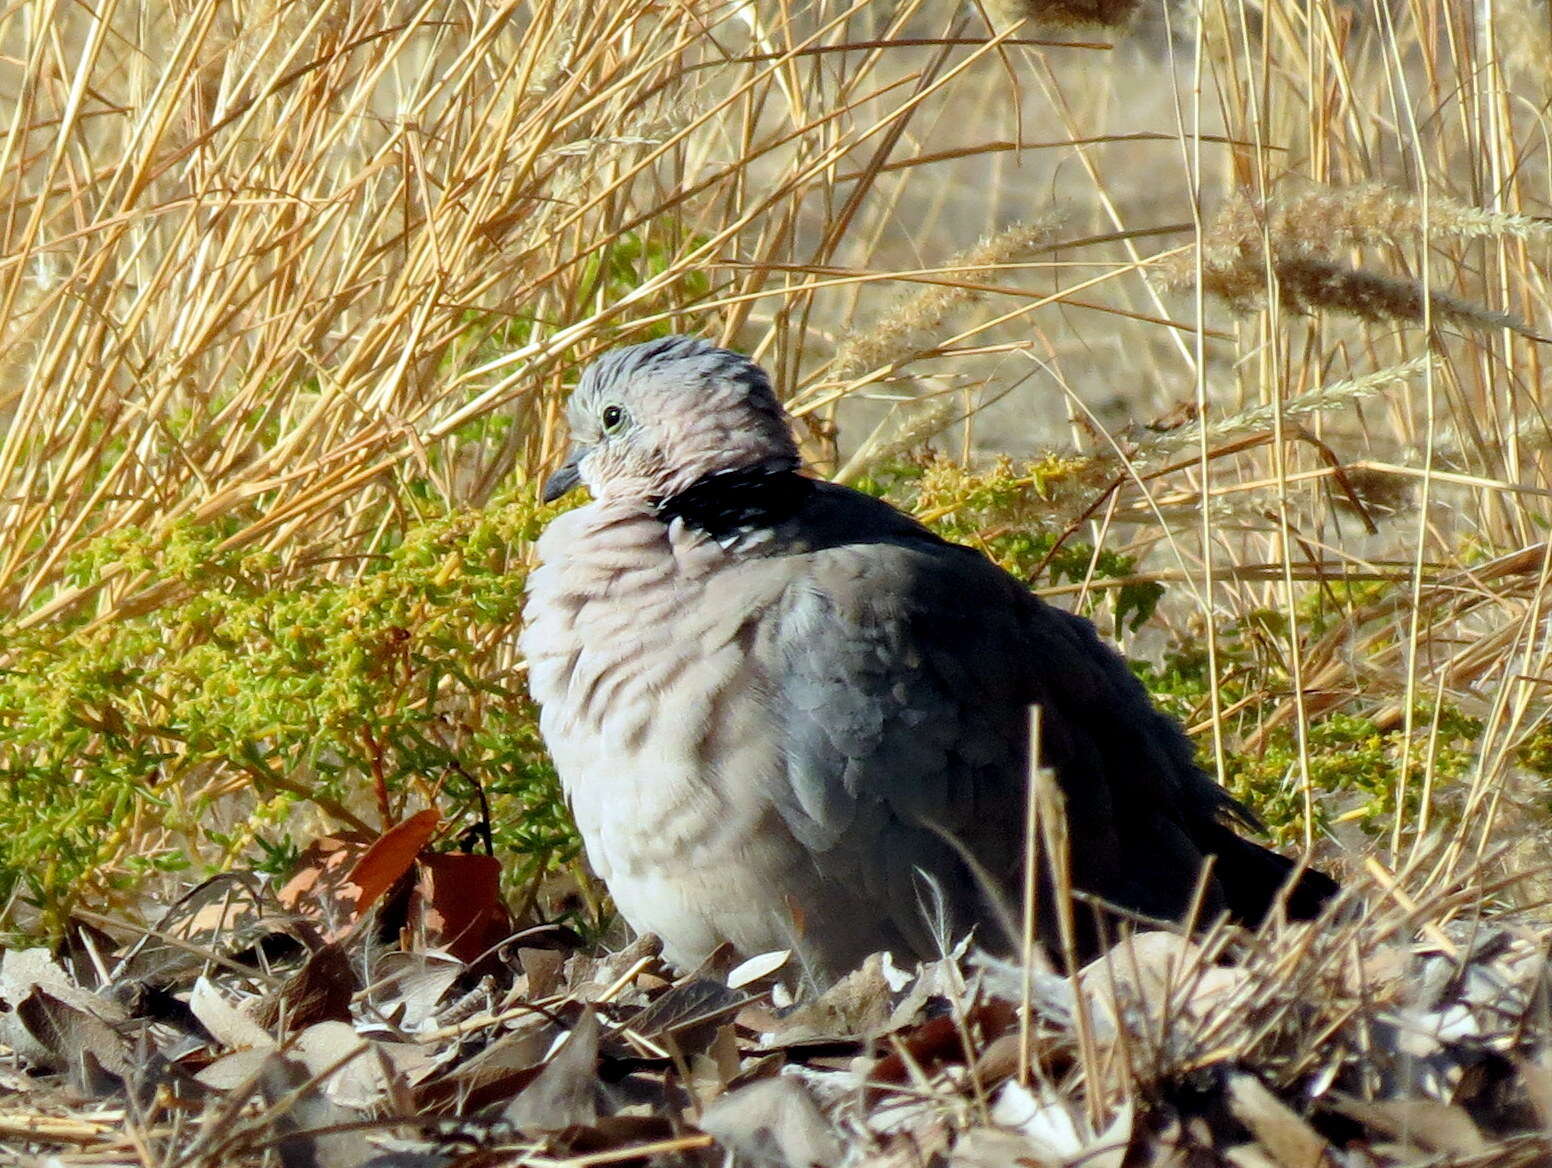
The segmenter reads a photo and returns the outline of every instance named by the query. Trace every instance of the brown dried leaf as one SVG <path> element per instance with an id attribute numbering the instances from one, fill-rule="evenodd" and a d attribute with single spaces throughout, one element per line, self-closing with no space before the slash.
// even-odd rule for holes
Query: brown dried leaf
<path id="1" fill-rule="evenodd" d="M 500 894 L 501 861 L 492 856 L 462 853 L 420 855 L 417 865 L 417 878 L 410 904 L 410 925 L 419 927 L 422 943 L 429 948 L 444 950 L 460 960 L 472 963 L 508 936 L 512 930 L 512 921 Z"/>
<path id="2" fill-rule="evenodd" d="M 467 1111 L 479 1110 L 492 1104 L 509 1100 L 532 1083 L 543 1071 L 541 1060 L 555 1037 L 556 1027 L 541 1019 L 539 1024 L 502 1036 L 474 1057 L 464 1060 L 445 1073 L 417 1084 L 416 1109 L 426 1112 L 439 1111 L 455 1103 Z"/>
<path id="3" fill-rule="evenodd" d="M 783 1019 L 779 1034 L 787 1041 L 878 1034 L 884 1030 L 891 1016 L 891 988 L 884 972 L 882 954 L 873 954 L 856 970 L 843 977 L 812 1002 L 800 1005 Z"/>
<path id="4" fill-rule="evenodd" d="M 662 941 L 656 935 L 648 933 L 639 936 L 622 949 L 596 957 L 590 957 L 579 951 L 568 959 L 565 969 L 565 988 L 572 999 L 579 1001 L 596 1001 L 607 991 L 620 988 L 616 985 L 630 970 L 647 971 L 661 968 Z"/>
<path id="5" fill-rule="evenodd" d="M 274 994 L 264 999 L 254 1016 L 257 1023 L 267 1031 L 273 1031 L 284 1022 L 287 1032 L 297 1031 L 324 1021 L 351 1021 L 350 1004 L 358 983 L 348 958 L 338 943 L 330 942 L 311 953 L 301 968 Z"/>
<path id="6" fill-rule="evenodd" d="M 647 1163 L 645 1155 L 629 1156 L 626 1150 L 632 1145 L 655 1144 L 664 1155 L 653 1157 L 651 1163 L 686 1163 L 672 1156 L 666 1144 L 675 1140 L 684 1151 L 705 1146 L 706 1137 L 698 1135 L 676 1136 L 676 1128 L 669 1118 L 659 1115 L 614 1115 L 601 1117 L 594 1125 L 570 1127 L 550 1137 L 548 1149 L 552 1156 L 568 1158 L 563 1163 L 581 1168 L 589 1164 Z"/>
<path id="7" fill-rule="evenodd" d="M 43 989 L 54 999 L 109 1022 L 123 1021 L 127 1014 L 121 1007 L 80 987 L 45 948 L 6 950 L 0 957 L 0 1004 L 10 1008 L 0 1012 L 0 1042 L 16 1051 L 29 1061 L 45 1066 L 62 1067 L 58 1053 L 34 1035 L 16 1012 L 36 989 Z"/>
<path id="8" fill-rule="evenodd" d="M 522 969 L 528 980 L 528 997 L 536 1001 L 550 996 L 560 988 L 566 956 L 558 950 L 525 948 L 518 949 L 517 956 Z"/>
<path id="9" fill-rule="evenodd" d="M 994 1038 L 1006 1032 L 1016 1019 L 1015 1006 L 1000 999 L 993 999 L 969 1009 L 962 1019 L 949 1015 L 938 1016 L 901 1032 L 893 1039 L 891 1052 L 879 1061 L 870 1078 L 879 1083 L 903 1083 L 910 1079 L 913 1066 L 929 1070 L 945 1064 L 963 1062 L 967 1051 L 983 1051 Z"/>
<path id="10" fill-rule="evenodd" d="M 634 1033 L 650 1039 L 669 1033 L 683 1053 L 699 1052 L 710 1043 L 719 1024 L 735 1015 L 751 998 L 719 982 L 705 979 L 698 979 L 673 986 L 633 1017 L 627 1027 Z"/>
<path id="11" fill-rule="evenodd" d="M 354 906 L 358 918 L 407 873 L 440 824 L 440 815 L 433 809 L 426 809 L 387 830 L 367 848 L 349 872 L 346 881 L 361 890 Z"/>
<path id="12" fill-rule="evenodd" d="M 780 1076 L 743 1086 L 721 1097 L 703 1111 L 700 1127 L 741 1158 L 759 1164 L 801 1168 L 838 1164 L 843 1150 L 841 1141 L 806 1089 L 793 1077 Z"/>
<path id="13" fill-rule="evenodd" d="M 249 1015 L 230 1003 L 223 992 L 207 978 L 201 977 L 195 984 L 190 994 L 189 1005 L 194 1016 L 219 1045 L 233 1050 L 248 1049 L 271 1049 L 277 1044 L 270 1032 Z"/>
<path id="14" fill-rule="evenodd" d="M 502 1116 L 517 1128 L 527 1131 L 559 1131 L 573 1126 L 590 1127 L 596 1124 L 600 1115 L 599 1096 L 601 1085 L 597 1072 L 601 1027 L 594 1009 L 586 1008 L 565 1041 L 538 1077 L 507 1105 Z"/>
<path id="15" fill-rule="evenodd" d="M 375 977 L 371 995 L 371 1002 L 397 1026 L 409 1032 L 415 1032 L 427 1027 L 435 1017 L 442 999 L 466 968 L 463 963 L 443 954 L 391 952 L 378 957 L 373 970 Z"/>
<path id="16" fill-rule="evenodd" d="M 1241 1072 L 1229 1074 L 1227 1081 L 1230 1113 L 1254 1135 L 1271 1159 L 1282 1168 L 1316 1168 L 1326 1162 L 1330 1146 L 1304 1119 L 1284 1103 L 1253 1075 Z"/>
<path id="17" fill-rule="evenodd" d="M 1332 1099 L 1332 1105 L 1341 1113 L 1391 1137 L 1436 1153 L 1461 1156 L 1475 1156 L 1485 1151 L 1489 1144 L 1464 1108 L 1428 1099 L 1391 1100 L 1374 1102 L 1342 1097 Z"/>
<path id="18" fill-rule="evenodd" d="M 94 1097 L 112 1091 L 117 1083 L 131 1080 L 136 1063 L 127 1041 L 103 1019 L 88 1011 L 65 1002 L 36 984 L 26 998 L 15 1005 L 18 1018 L 29 1034 L 49 1053 L 51 1066 L 69 1069 L 76 1087 Z"/>
<path id="19" fill-rule="evenodd" d="M 387 1097 L 390 1069 L 378 1052 L 378 1044 L 362 1037 L 347 1022 L 325 1021 L 309 1026 L 299 1032 L 289 1050 L 290 1056 L 300 1062 L 333 1103 L 356 1110 L 367 1110 L 375 1107 Z"/>
<path id="20" fill-rule="evenodd" d="M 1069 1157 L 1044 1155 L 1023 1132 L 996 1127 L 984 1126 L 965 1131 L 956 1142 L 948 1162 L 950 1168 L 1028 1168 L 1065 1164 Z"/>
<path id="21" fill-rule="evenodd" d="M 1213 979 L 1218 970 L 1201 971 L 1202 957 L 1200 949 L 1187 938 L 1165 931 L 1144 931 L 1129 936 L 1083 968 L 1079 976 L 1081 989 L 1103 1008 L 1111 1021 L 1119 1020 L 1127 1007 L 1140 1008 L 1155 1017 L 1166 1011 L 1171 994 L 1189 977 L 1195 988 L 1193 999 L 1201 995 L 1207 1005 L 1239 985 L 1234 978 L 1240 971 L 1220 971 L 1231 976 L 1227 985 Z"/>
<path id="22" fill-rule="evenodd" d="M 272 1144 L 283 1168 L 358 1168 L 374 1158 L 377 1150 L 368 1143 L 366 1133 L 349 1127 L 358 1116 L 332 1102 L 302 1064 L 273 1053 L 259 1075 L 260 1094 L 269 1107 L 261 1115 L 270 1130 L 264 1134 L 266 1142 Z"/>
<path id="23" fill-rule="evenodd" d="M 254 1082 L 273 1053 L 274 1047 L 264 1048 L 251 1047 L 233 1051 L 217 1058 L 201 1069 L 194 1076 L 201 1084 L 216 1091 L 227 1092 Z"/>

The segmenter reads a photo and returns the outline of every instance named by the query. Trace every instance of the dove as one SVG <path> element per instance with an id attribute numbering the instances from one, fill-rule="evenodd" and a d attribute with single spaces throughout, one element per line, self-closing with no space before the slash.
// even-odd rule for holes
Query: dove
<path id="1" fill-rule="evenodd" d="M 1251 813 L 1198 767 L 1183 729 L 1155 709 L 1139 680 L 1086 619 L 1049 604 L 977 550 L 944 540 L 883 500 L 803 474 L 790 421 L 765 372 L 742 354 L 678 335 L 609 351 L 586 369 L 567 405 L 574 450 L 542 490 L 548 503 L 585 484 L 592 500 L 553 519 L 538 540 L 519 640 L 540 725 L 590 862 L 630 927 L 660 936 L 668 961 L 688 970 L 726 944 L 744 957 L 790 948 L 815 985 L 837 979 L 874 951 L 927 960 L 970 931 L 984 947 L 1011 949 L 1023 884 L 1032 705 L 1041 709 L 1040 765 L 1054 773 L 1064 811 L 1070 886 L 1084 895 L 1072 914 L 1080 956 L 1092 955 L 1121 919 L 1260 922 L 1279 904 L 1295 918 L 1316 915 L 1337 884 L 1240 834 L 1259 827 Z M 1048 863 L 1040 863 L 1038 928 L 1047 948 L 1062 956 Z"/>

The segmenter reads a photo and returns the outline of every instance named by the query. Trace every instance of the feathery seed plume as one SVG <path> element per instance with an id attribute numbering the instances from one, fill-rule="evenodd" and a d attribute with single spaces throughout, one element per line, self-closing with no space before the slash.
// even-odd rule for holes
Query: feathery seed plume
<path id="1" fill-rule="evenodd" d="M 1281 403 L 1281 412 L 1286 419 L 1326 412 L 1372 397 L 1423 372 L 1436 359 L 1431 355 L 1425 355 L 1356 377 L 1335 382 L 1287 399 Z M 1269 402 L 1207 424 L 1206 435 L 1211 441 L 1233 434 L 1267 429 L 1272 425 L 1277 408 Z M 1200 420 L 1190 422 L 1151 439 L 1138 454 L 1142 457 L 1164 454 L 1197 442 L 1203 428 Z"/>
<path id="2" fill-rule="evenodd" d="M 1511 314 L 1475 305 L 1443 291 L 1424 289 L 1418 282 L 1361 269 L 1335 258 L 1338 251 L 1368 244 L 1402 244 L 1416 239 L 1424 224 L 1422 200 L 1374 184 L 1342 190 L 1317 190 L 1278 203 L 1232 197 L 1204 233 L 1200 244 L 1203 288 L 1241 314 L 1266 306 L 1270 265 L 1281 305 L 1298 313 L 1320 309 L 1346 313 L 1368 321 L 1394 320 L 1417 324 L 1428 318 L 1479 328 L 1505 328 L 1540 339 L 1528 325 Z M 1510 235 L 1525 238 L 1546 234 L 1552 225 L 1526 216 L 1486 211 L 1442 198 L 1429 200 L 1426 223 L 1431 234 L 1468 238 L 1489 235 Z M 1165 283 L 1176 288 L 1188 285 L 1194 276 L 1193 259 L 1187 252 L 1164 267 Z"/>
<path id="3" fill-rule="evenodd" d="M 850 379 L 868 371 L 903 361 L 933 347 L 941 337 L 943 325 L 953 311 L 978 300 L 983 294 L 979 290 L 950 283 L 932 284 L 885 312 L 868 331 L 852 331 L 842 339 L 832 367 L 836 377 Z M 998 266 L 1047 243 L 1059 220 L 1048 217 L 1029 223 L 1017 223 L 983 240 L 952 258 L 939 280 L 983 284 L 997 280 Z"/>
<path id="4" fill-rule="evenodd" d="M 1000 0 L 996 7 L 1002 17 L 1010 22 L 1025 20 L 1052 27 L 1090 27 L 1119 28 L 1128 24 L 1141 6 L 1141 0 Z"/>

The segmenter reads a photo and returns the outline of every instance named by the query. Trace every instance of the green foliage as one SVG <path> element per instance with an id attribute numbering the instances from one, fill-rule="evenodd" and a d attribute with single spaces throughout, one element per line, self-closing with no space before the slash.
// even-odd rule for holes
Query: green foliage
<path id="1" fill-rule="evenodd" d="M 1544 726 L 1527 738 L 1517 753 L 1519 762 L 1529 770 L 1536 774 L 1545 778 L 1552 778 L 1552 726 Z"/>
<path id="2" fill-rule="evenodd" d="M 922 463 L 891 463 L 877 469 L 857 486 L 864 491 L 889 500 L 919 516 L 944 538 L 978 547 L 1007 571 L 1031 583 L 1114 583 L 1112 587 L 1097 589 L 1093 595 L 1109 597 L 1116 626 L 1136 629 L 1152 616 L 1165 590 L 1157 581 L 1138 578 L 1135 559 L 1067 537 L 1067 532 L 1054 528 L 1051 519 L 1060 512 L 1059 504 L 1094 488 L 1093 465 L 1089 459 L 1051 457 L 1021 466 L 1003 458 L 984 471 L 972 471 L 941 457 Z"/>
<path id="3" fill-rule="evenodd" d="M 368 792 L 379 777 L 403 807 L 432 803 L 471 819 L 488 804 L 495 844 L 518 886 L 573 858 L 578 847 L 521 678 L 511 667 L 524 578 L 521 556 L 550 514 L 525 490 L 476 512 L 449 512 L 431 478 L 411 477 L 400 495 L 406 517 L 380 524 L 372 542 L 309 568 L 239 544 L 246 516 L 158 530 L 118 529 L 97 537 L 67 564 L 63 582 L 88 589 L 111 577 L 152 598 L 140 614 L 97 624 L 86 614 L 30 629 L 0 623 L 6 654 L 0 677 L 0 903 L 17 892 L 57 922 L 73 900 L 133 885 L 150 873 L 255 862 L 277 875 L 288 870 L 304 842 L 294 821 L 312 805 L 329 821 L 377 825 Z M 625 297 L 675 267 L 678 255 L 702 242 L 667 217 L 607 239 L 582 263 L 565 312 L 574 317 Z M 441 355 L 445 374 L 489 362 L 534 339 L 539 319 L 470 310 L 460 335 Z M 510 414 L 488 412 L 424 453 L 430 471 L 445 472 L 467 449 L 519 451 Z M 216 389 L 208 398 L 169 417 L 167 442 L 203 441 L 223 400 Z M 694 305 L 711 292 L 706 274 L 687 270 L 639 306 L 643 312 Z M 673 331 L 666 318 L 633 339 Z M 302 382 L 292 396 L 317 393 L 317 384 Z"/>
<path id="4" fill-rule="evenodd" d="M 283 868 L 298 846 L 288 823 L 305 800 L 352 819 L 373 774 L 380 775 L 401 805 L 429 802 L 475 814 L 478 783 L 488 801 L 498 849 L 516 859 L 512 876 L 520 881 L 573 854 L 576 847 L 521 679 L 498 671 L 497 659 L 514 634 L 525 580 L 520 555 L 548 515 L 528 490 L 479 512 L 444 513 L 411 528 L 382 553 L 366 556 L 345 576 L 282 568 L 272 554 L 229 547 L 221 527 L 178 526 L 159 540 L 129 529 L 98 540 L 70 566 L 73 578 L 87 583 L 116 568 L 148 573 L 151 585 L 175 585 L 178 598 L 140 615 L 95 625 L 81 619 L 26 630 L 4 630 L 10 665 L 0 676 L 0 897 L 20 887 L 29 900 L 55 915 L 71 901 L 156 871 L 226 863 L 257 846 L 271 869 Z M 215 805 L 236 795 L 246 810 L 234 820 Z"/>
<path id="5" fill-rule="evenodd" d="M 1470 773 L 1483 724 L 1450 707 L 1437 711 L 1422 705 L 1415 711 L 1412 748 L 1408 753 L 1403 728 L 1382 729 L 1370 718 L 1339 709 L 1314 716 L 1308 726 L 1305 746 L 1317 831 L 1339 821 L 1352 821 L 1374 836 L 1389 833 L 1398 813 L 1416 823 L 1427 773 L 1433 773 L 1434 822 L 1454 815 L 1447 791 Z M 1188 725 L 1204 723 L 1211 714 L 1210 688 L 1216 684 L 1222 710 L 1232 710 L 1223 728 L 1228 741 L 1246 741 L 1284 706 L 1291 680 L 1281 668 L 1281 659 L 1260 651 L 1272 626 L 1285 632 L 1286 620 L 1270 621 L 1271 614 L 1257 611 L 1218 632 L 1219 677 L 1213 680 L 1204 645 L 1177 646 L 1157 665 L 1135 661 L 1132 666 L 1161 708 Z M 1226 765 L 1228 788 L 1263 820 L 1273 838 L 1293 843 L 1300 834 L 1305 809 L 1297 732 L 1286 720 L 1261 733 L 1258 748 L 1229 752 Z M 1205 729 L 1197 739 L 1203 764 L 1210 767 L 1211 731 Z M 1401 766 L 1404 753 L 1410 760 L 1405 784 L 1402 780 Z"/>

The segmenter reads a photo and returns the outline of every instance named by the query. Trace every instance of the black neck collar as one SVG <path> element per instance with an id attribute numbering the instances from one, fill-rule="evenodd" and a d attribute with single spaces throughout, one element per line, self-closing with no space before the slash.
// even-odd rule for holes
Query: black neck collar
<path id="1" fill-rule="evenodd" d="M 655 515 L 666 524 L 676 518 L 716 539 L 739 531 L 773 526 L 794 515 L 814 488 L 813 480 L 803 477 L 788 467 L 756 466 L 707 474 L 677 494 L 652 501 Z"/>

